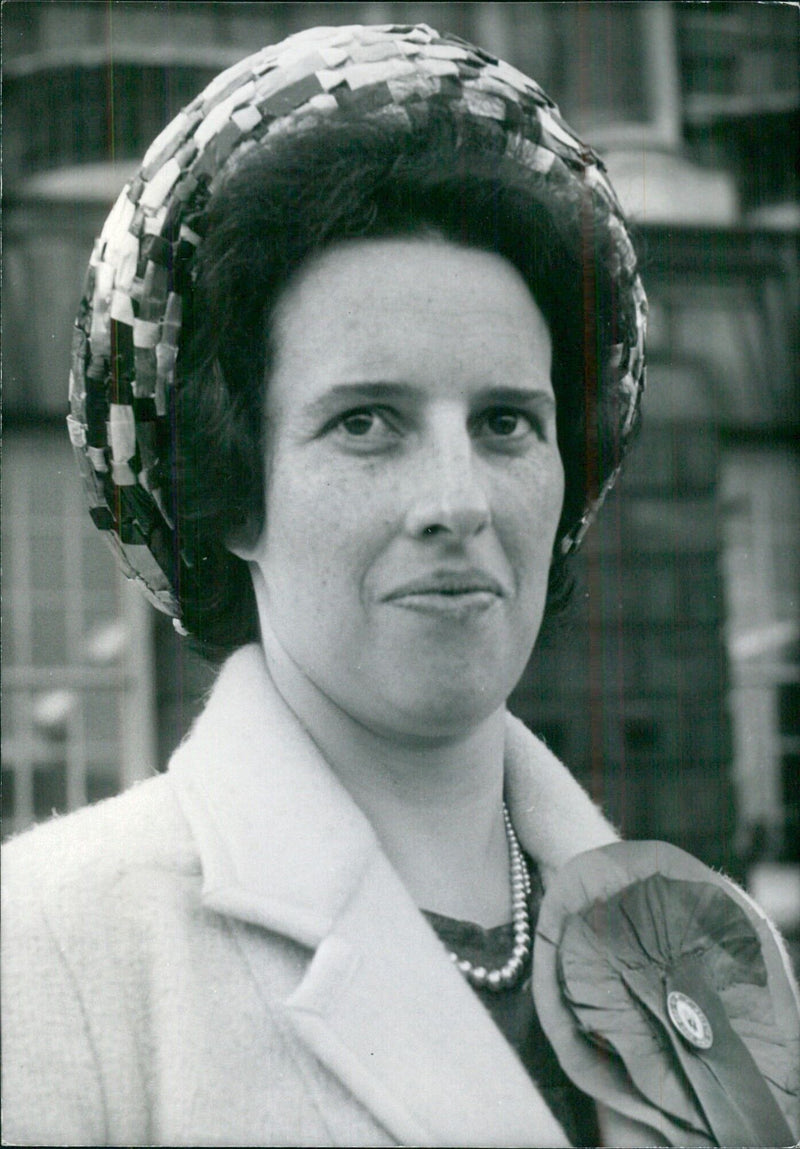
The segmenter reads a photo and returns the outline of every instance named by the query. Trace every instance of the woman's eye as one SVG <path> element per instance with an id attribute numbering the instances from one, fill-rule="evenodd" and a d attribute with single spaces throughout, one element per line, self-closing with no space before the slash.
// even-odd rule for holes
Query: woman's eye
<path id="1" fill-rule="evenodd" d="M 522 438 L 531 432 L 533 428 L 531 417 L 524 412 L 510 408 L 496 408 L 485 412 L 482 418 L 482 422 L 484 434 L 493 437 L 516 440 Z"/>
<path id="2" fill-rule="evenodd" d="M 366 407 L 345 412 L 334 421 L 332 430 L 343 444 L 364 449 L 377 449 L 388 446 L 396 440 L 397 434 L 396 426 L 388 415 L 380 410 Z"/>
<path id="3" fill-rule="evenodd" d="M 340 426 L 350 435 L 356 437 L 363 437 L 373 430 L 379 418 L 375 412 L 367 410 L 352 412 L 344 416 L 340 421 Z"/>

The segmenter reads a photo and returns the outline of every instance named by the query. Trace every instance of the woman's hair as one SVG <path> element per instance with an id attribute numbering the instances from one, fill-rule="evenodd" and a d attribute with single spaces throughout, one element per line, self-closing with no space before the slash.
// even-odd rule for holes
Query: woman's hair
<path id="1" fill-rule="evenodd" d="M 619 406 L 612 350 L 617 342 L 613 255 L 608 227 L 597 225 L 597 207 L 588 192 L 583 210 L 563 209 L 550 181 L 515 160 L 472 122 L 444 107 L 409 130 L 361 118 L 314 126 L 247 152 L 214 195 L 203 219 L 204 234 L 186 301 L 173 420 L 172 508 L 184 563 L 178 590 L 182 621 L 207 657 L 218 658 L 259 636 L 255 600 L 247 564 L 226 549 L 230 537 L 259 534 L 265 520 L 265 396 L 274 355 L 272 317 L 289 280 L 308 259 L 334 243 L 358 238 L 433 237 L 499 254 L 519 271 L 548 323 L 553 349 L 552 380 L 557 402 L 557 436 L 565 473 L 565 500 L 554 549 L 546 611 L 551 614 L 564 604 L 571 584 L 561 543 L 619 462 Z"/>

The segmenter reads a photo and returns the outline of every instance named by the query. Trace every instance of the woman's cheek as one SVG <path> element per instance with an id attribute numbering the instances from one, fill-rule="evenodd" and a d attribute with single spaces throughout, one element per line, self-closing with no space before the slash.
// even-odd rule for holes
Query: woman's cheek
<path id="1" fill-rule="evenodd" d="M 557 524 L 562 508 L 564 492 L 564 474 L 560 454 L 554 449 L 543 455 L 535 455 L 525 461 L 525 465 L 509 474 L 498 489 L 497 502 L 499 511 L 514 509 L 515 513 L 545 528 L 552 521 Z"/>

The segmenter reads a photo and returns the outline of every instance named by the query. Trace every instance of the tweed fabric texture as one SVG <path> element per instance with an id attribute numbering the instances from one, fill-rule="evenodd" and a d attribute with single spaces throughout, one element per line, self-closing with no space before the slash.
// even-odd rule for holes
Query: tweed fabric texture
<path id="1" fill-rule="evenodd" d="M 94 521 L 113 548 L 123 568 L 159 609 L 179 618 L 177 588 L 192 557 L 182 550 L 163 476 L 169 472 L 171 415 L 184 305 L 192 287 L 193 263 L 204 233 L 206 209 L 212 197 L 252 148 L 269 148 L 272 140 L 347 114 L 367 117 L 410 133 L 421 119 L 444 104 L 485 133 L 487 145 L 541 180 L 558 226 L 578 235 L 590 206 L 592 226 L 612 248 L 620 341 L 614 348 L 612 365 L 620 398 L 619 449 L 622 458 L 635 425 L 644 383 L 645 298 L 624 216 L 598 156 L 575 136 L 543 89 L 518 70 L 452 35 L 441 35 L 425 25 L 318 28 L 302 32 L 244 59 L 221 74 L 163 130 L 151 146 L 137 175 L 124 187 L 94 247 L 75 327 L 70 375 L 68 428 Z M 617 476 L 617 466 L 564 540 L 564 551 L 575 549 Z"/>

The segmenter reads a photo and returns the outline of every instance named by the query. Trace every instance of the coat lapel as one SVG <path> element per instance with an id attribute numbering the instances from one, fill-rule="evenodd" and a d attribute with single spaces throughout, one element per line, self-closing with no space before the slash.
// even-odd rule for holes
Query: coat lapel
<path id="1" fill-rule="evenodd" d="M 315 951 L 304 978 L 285 1003 L 286 1015 L 300 1038 L 400 1143 L 424 1145 L 567 1145 L 564 1133 L 480 1002 L 453 967 L 442 946 L 384 856 L 369 823 L 334 776 L 270 682 L 259 647 L 247 647 L 227 662 L 204 713 L 169 767 L 200 852 L 204 878 L 204 902 L 211 908 L 286 935 Z M 509 737 L 508 785 L 517 831 L 530 850 L 538 841 L 549 792 L 570 823 L 571 853 L 613 838 L 613 833 L 559 763 L 546 753 L 530 778 L 525 759 L 539 743 L 512 721 Z M 545 868 L 562 864 L 544 836 L 545 850 L 533 849 Z M 576 810 L 587 820 L 587 846 L 576 842 Z"/>
<path id="2" fill-rule="evenodd" d="M 318 1055 L 405 1145 L 567 1145 L 565 1136 L 517 1059 L 474 994 L 453 967 L 442 946 L 387 863 L 378 855 L 313 959 L 305 980 L 287 1003 L 296 1029 Z"/>

